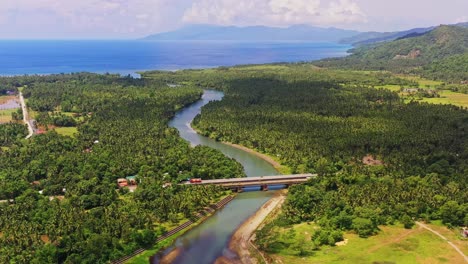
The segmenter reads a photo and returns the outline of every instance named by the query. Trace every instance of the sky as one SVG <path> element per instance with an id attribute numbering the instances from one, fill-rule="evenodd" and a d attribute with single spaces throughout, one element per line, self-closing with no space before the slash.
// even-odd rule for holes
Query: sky
<path id="1" fill-rule="evenodd" d="M 143 37 L 150 34 L 174 30 L 188 24 L 205 24 L 245 26 L 258 25 L 285 27 L 296 24 L 304 24 L 322 27 L 335 27 L 365 31 L 393 31 L 444 24 L 449 24 L 468 21 L 468 0 L 0 0 L 0 39 L 126 39 Z"/>

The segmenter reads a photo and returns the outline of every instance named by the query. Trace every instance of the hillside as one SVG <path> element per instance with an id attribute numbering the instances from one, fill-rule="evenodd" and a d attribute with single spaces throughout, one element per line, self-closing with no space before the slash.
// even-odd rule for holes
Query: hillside
<path id="1" fill-rule="evenodd" d="M 352 50 L 353 54 L 345 58 L 339 59 L 328 59 L 313 63 L 319 66 L 367 70 L 388 70 L 396 72 L 410 72 L 414 71 L 422 66 L 426 66 L 449 58 L 453 56 L 464 54 L 468 52 L 468 28 L 453 26 L 440 26 L 435 29 L 422 35 L 414 37 L 407 37 L 387 43 L 383 43 L 364 46 Z"/>
<path id="2" fill-rule="evenodd" d="M 361 32 L 350 30 L 346 30 L 334 28 L 322 28 L 303 25 L 296 25 L 285 28 L 280 28 L 261 26 L 251 26 L 247 27 L 227 26 L 201 25 L 190 25 L 177 30 L 148 36 L 143 40 L 160 41 L 194 41 L 192 40 L 201 41 L 215 40 L 218 41 L 301 41 L 324 42 L 337 42 L 341 39 L 350 37 L 358 34 Z"/>
<path id="3" fill-rule="evenodd" d="M 410 34 L 419 33 L 424 33 L 434 29 L 436 27 L 430 27 L 428 28 L 416 28 L 408 30 L 395 32 L 366 32 L 347 38 L 340 40 L 340 43 L 346 44 L 350 44 L 358 46 L 375 43 L 385 42 L 392 41 Z"/>
<path id="4" fill-rule="evenodd" d="M 402 31 L 386 32 L 364 32 L 351 37 L 340 40 L 340 43 L 347 44 L 351 44 L 355 46 L 367 45 L 368 44 L 386 42 L 396 40 L 409 35 L 416 35 L 425 33 L 437 28 L 434 26 L 431 27 L 417 28 Z M 464 22 L 456 24 L 452 25 L 453 26 L 468 28 L 468 22 Z"/>

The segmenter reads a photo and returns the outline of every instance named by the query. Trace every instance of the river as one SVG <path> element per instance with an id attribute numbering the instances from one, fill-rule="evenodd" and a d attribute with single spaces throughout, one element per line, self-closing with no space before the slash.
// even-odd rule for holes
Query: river
<path id="1" fill-rule="evenodd" d="M 220 256 L 232 257 L 233 253 L 228 248 L 229 240 L 236 229 L 240 225 L 253 214 L 267 201 L 273 196 L 274 191 L 262 192 L 258 191 L 252 192 L 247 191 L 240 194 L 233 200 L 207 220 L 177 239 L 172 247 L 167 249 L 153 258 L 153 264 L 158 263 L 160 258 L 177 247 L 180 253 L 173 263 L 178 264 L 211 264 Z M 222 99 L 224 95 L 222 92 L 211 90 L 205 90 L 201 100 L 185 108 L 178 112 L 169 125 L 179 130 L 180 136 L 190 142 L 192 146 L 200 145 L 205 145 L 219 150 L 227 156 L 235 159 L 243 165 L 247 177 L 258 176 L 275 175 L 279 174 L 269 163 L 254 155 L 241 150 L 221 143 L 198 134 L 189 126 L 196 115 L 200 113 L 202 107 L 211 101 L 218 101 Z"/>

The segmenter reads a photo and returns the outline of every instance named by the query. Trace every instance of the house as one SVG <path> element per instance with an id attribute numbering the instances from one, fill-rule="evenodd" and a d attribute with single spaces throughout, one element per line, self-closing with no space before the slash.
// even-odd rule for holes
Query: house
<path id="1" fill-rule="evenodd" d="M 467 238 L 468 238 L 468 228 L 467 227 L 463 227 L 461 231 L 461 233 L 462 237 Z"/>
<path id="2" fill-rule="evenodd" d="M 132 176 L 128 176 L 125 178 L 129 184 L 130 185 L 137 185 L 136 176 L 136 175 Z"/>
<path id="3" fill-rule="evenodd" d="M 128 186 L 128 181 L 124 178 L 121 178 L 117 179 L 117 181 L 119 188 L 125 187 Z"/>
<path id="4" fill-rule="evenodd" d="M 403 92 L 410 93 L 416 93 L 420 90 L 417 88 L 405 88 L 404 87 Z"/>

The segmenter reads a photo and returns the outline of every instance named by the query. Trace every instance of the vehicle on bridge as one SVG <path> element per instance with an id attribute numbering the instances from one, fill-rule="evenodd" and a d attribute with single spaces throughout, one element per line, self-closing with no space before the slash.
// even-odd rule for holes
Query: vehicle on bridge
<path id="1" fill-rule="evenodd" d="M 192 178 L 188 180 L 190 181 L 188 182 L 193 183 L 202 183 L 202 179 L 200 178 Z"/>

